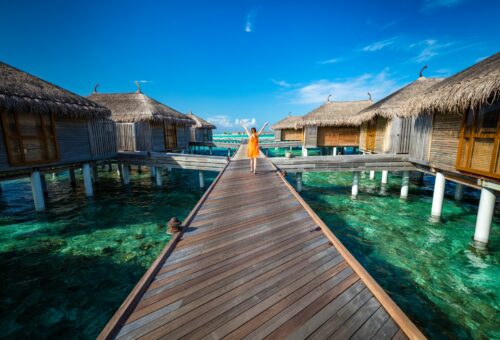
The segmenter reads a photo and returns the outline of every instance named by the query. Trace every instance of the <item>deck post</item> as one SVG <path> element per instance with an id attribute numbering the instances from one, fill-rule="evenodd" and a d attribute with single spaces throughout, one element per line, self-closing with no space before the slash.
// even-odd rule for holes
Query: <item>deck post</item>
<path id="1" fill-rule="evenodd" d="M 445 189 L 445 183 L 446 183 L 444 175 L 440 172 L 436 172 L 435 179 L 434 191 L 433 196 L 431 215 L 432 220 L 436 221 L 436 222 L 440 220 L 441 216 L 443 203 L 444 199 Z"/>
<path id="2" fill-rule="evenodd" d="M 54 171 L 52 174 L 52 179 L 55 180 L 56 178 L 56 174 Z"/>
<path id="3" fill-rule="evenodd" d="M 205 188 L 205 182 L 204 175 L 203 171 L 199 171 L 199 184 L 201 189 Z"/>
<path id="4" fill-rule="evenodd" d="M 486 188 L 482 188 L 481 193 L 477 217 L 475 230 L 474 237 L 474 241 L 475 245 L 481 247 L 488 243 L 492 220 L 494 213 L 496 198 L 495 193 L 490 189 Z"/>
<path id="5" fill-rule="evenodd" d="M 297 172 L 296 175 L 296 182 L 297 192 L 301 193 L 303 186 L 302 172 Z"/>
<path id="6" fill-rule="evenodd" d="M 151 166 L 150 169 L 151 178 L 152 177 L 156 177 L 156 168 L 155 166 Z"/>
<path id="7" fill-rule="evenodd" d="M 123 182 L 126 186 L 127 185 L 130 183 L 130 170 L 129 166 L 124 164 L 123 166 L 122 164 L 122 174 Z"/>
<path id="8" fill-rule="evenodd" d="M 353 172 L 352 189 L 352 198 L 355 199 L 357 198 L 359 189 L 359 172 Z"/>
<path id="9" fill-rule="evenodd" d="M 333 151 L 332 154 L 333 156 L 337 156 L 337 147 L 333 147 Z"/>
<path id="10" fill-rule="evenodd" d="M 375 178 L 375 172 L 374 170 L 370 170 L 369 177 L 370 180 L 374 180 Z"/>
<path id="11" fill-rule="evenodd" d="M 308 155 L 308 149 L 304 146 L 302 146 L 302 157 L 307 157 Z"/>
<path id="12" fill-rule="evenodd" d="M 42 184 L 40 171 L 36 170 L 31 173 L 31 183 L 34 202 L 36 212 L 37 211 L 44 211 L 45 209 L 45 205 Z"/>
<path id="13" fill-rule="evenodd" d="M 71 186 L 76 186 L 76 182 L 75 171 L 74 169 L 69 169 L 69 173 L 70 183 Z"/>
<path id="14" fill-rule="evenodd" d="M 456 202 L 462 201 L 465 187 L 464 185 L 460 183 L 456 183 L 455 188 L 454 198 Z"/>
<path id="15" fill-rule="evenodd" d="M 85 192 L 87 197 L 89 197 L 93 196 L 93 192 L 92 179 L 90 165 L 89 163 L 84 163 L 82 168 L 83 174 Z"/>
<path id="16" fill-rule="evenodd" d="M 162 178 L 161 169 L 157 167 L 153 167 L 152 169 L 154 169 L 153 171 L 155 175 L 155 182 L 157 186 L 162 186 Z"/>
<path id="17" fill-rule="evenodd" d="M 209 155 L 212 155 L 212 147 L 209 147 Z"/>
<path id="18" fill-rule="evenodd" d="M 410 175 L 409 171 L 403 171 L 402 178 L 401 189 L 400 198 L 402 199 L 406 199 L 408 198 L 409 186 L 410 179 Z"/>
<path id="19" fill-rule="evenodd" d="M 382 173 L 381 184 L 384 185 L 388 183 L 388 172 L 387 170 L 383 170 Z"/>
<path id="20" fill-rule="evenodd" d="M 44 197 L 47 197 L 48 195 L 48 191 L 47 187 L 46 178 L 45 174 L 41 173 L 40 172 L 40 177 L 42 188 L 43 193 Z"/>
<path id="21" fill-rule="evenodd" d="M 92 168 L 93 171 L 92 176 L 93 174 L 92 178 L 94 183 L 98 182 L 98 166 L 96 165 L 95 164 Z"/>
<path id="22" fill-rule="evenodd" d="M 231 157 L 231 150 L 232 149 L 228 148 L 228 157 Z"/>

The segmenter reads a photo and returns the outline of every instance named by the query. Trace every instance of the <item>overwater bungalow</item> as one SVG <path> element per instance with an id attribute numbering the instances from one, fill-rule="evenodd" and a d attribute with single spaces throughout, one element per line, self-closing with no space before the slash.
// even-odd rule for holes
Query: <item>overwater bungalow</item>
<path id="1" fill-rule="evenodd" d="M 186 115 L 196 123 L 190 127 L 190 143 L 193 145 L 207 145 L 211 146 L 213 143 L 213 130 L 217 128 L 215 125 L 196 115 L 191 112 Z"/>
<path id="2" fill-rule="evenodd" d="M 275 124 L 271 127 L 274 132 L 274 141 L 303 141 L 304 137 L 303 128 L 297 128 L 295 124 L 303 118 L 300 116 L 295 116 L 289 115 Z"/>
<path id="3" fill-rule="evenodd" d="M 495 190 L 500 190 L 500 129 L 499 125 L 500 103 L 500 52 L 492 56 L 430 87 L 421 95 L 409 100 L 407 116 L 427 117 L 431 122 L 428 140 L 422 139 L 421 143 L 428 144 L 428 159 L 424 161 L 416 159 L 412 161 L 436 173 L 433 206 L 433 213 L 440 215 L 446 178 L 481 188 L 481 196 L 474 240 L 480 243 L 487 243 L 495 204 Z M 457 185 L 457 191 L 463 186 Z"/>
<path id="4" fill-rule="evenodd" d="M 190 138 L 190 128 L 195 122 L 185 115 L 157 101 L 142 93 L 140 88 L 134 93 L 119 93 L 107 94 L 94 92 L 88 98 L 108 108 L 112 113 L 111 118 L 116 122 L 117 128 L 117 142 L 119 151 L 155 151 L 159 152 L 174 151 L 183 151 L 188 150 Z"/>
<path id="5" fill-rule="evenodd" d="M 411 157 L 417 159 L 425 159 L 428 150 L 425 143 L 422 143 L 425 133 L 429 131 L 425 126 L 430 126 L 430 118 L 426 115 L 415 117 L 401 117 L 404 112 L 404 103 L 409 99 L 421 94 L 431 86 L 442 80 L 437 78 L 427 78 L 423 77 L 422 72 L 426 67 L 424 67 L 420 73 L 419 78 L 411 83 L 366 108 L 359 113 L 363 122 L 360 131 L 360 150 L 365 153 L 381 153 L 410 154 Z"/>
<path id="6" fill-rule="evenodd" d="M 307 155 L 307 148 L 314 147 L 334 147 L 334 155 L 337 147 L 359 147 L 360 128 L 359 127 L 362 123 L 358 116 L 359 112 L 374 103 L 370 100 L 352 101 L 331 101 L 328 99 L 324 104 L 307 114 L 300 120 L 296 121 L 296 128 L 305 130 L 303 139 L 304 143 L 303 155 Z"/>
<path id="7" fill-rule="evenodd" d="M 115 125 L 109 118 L 111 114 L 110 110 L 101 105 L 4 63 L 0 62 L 0 115 L 1 119 L 0 140 L 0 177 L 19 176 L 31 174 L 32 185 L 36 210 L 45 210 L 43 194 L 44 177 L 40 172 L 60 170 L 64 168 L 71 169 L 83 166 L 86 194 L 92 196 L 92 187 L 90 166 L 98 160 L 113 158 L 117 155 Z"/>

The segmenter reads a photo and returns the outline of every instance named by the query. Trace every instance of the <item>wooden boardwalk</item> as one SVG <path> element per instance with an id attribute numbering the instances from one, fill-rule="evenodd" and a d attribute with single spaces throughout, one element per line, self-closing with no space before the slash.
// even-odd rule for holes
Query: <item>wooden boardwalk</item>
<path id="1" fill-rule="evenodd" d="M 183 234 L 176 234 L 103 331 L 99 338 L 133 339 L 137 338 L 234 339 L 277 339 L 330 338 L 383 339 L 425 338 L 420 332 L 335 237 L 265 157 L 259 160 L 257 174 L 252 174 L 243 148 L 217 178 L 185 222 L 188 227 Z"/>

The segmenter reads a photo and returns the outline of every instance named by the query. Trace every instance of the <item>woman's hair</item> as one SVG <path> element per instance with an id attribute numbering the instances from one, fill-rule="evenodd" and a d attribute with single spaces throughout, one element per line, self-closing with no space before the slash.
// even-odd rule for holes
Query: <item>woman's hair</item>
<path id="1" fill-rule="evenodd" d="M 251 130 L 252 133 L 257 133 L 257 131 L 255 127 L 252 127 Z"/>

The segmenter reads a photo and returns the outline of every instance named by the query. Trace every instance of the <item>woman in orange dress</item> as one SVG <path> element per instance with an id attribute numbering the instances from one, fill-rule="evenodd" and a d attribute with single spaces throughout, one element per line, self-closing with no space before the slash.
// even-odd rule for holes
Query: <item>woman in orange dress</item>
<path id="1" fill-rule="evenodd" d="M 256 173 L 257 162 L 257 158 L 260 152 L 259 147 L 259 142 L 258 140 L 260 135 L 268 124 L 268 122 L 266 122 L 258 133 L 255 127 L 251 127 L 251 132 L 248 131 L 246 127 L 242 123 L 241 126 L 243 127 L 249 138 L 248 140 L 247 155 L 250 159 L 250 164 L 251 170 L 255 175 Z"/>

